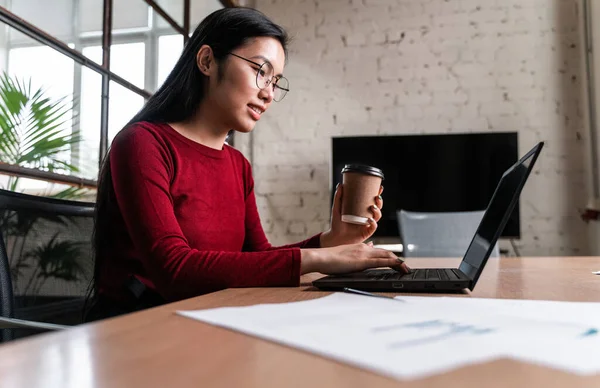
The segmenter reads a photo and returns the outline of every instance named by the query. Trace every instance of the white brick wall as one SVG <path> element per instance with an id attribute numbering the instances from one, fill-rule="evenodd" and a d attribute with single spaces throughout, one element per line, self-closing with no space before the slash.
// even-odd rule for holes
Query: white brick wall
<path id="1" fill-rule="evenodd" d="M 330 136 L 351 135 L 485 131 L 519 131 L 521 154 L 538 141 L 546 140 L 546 147 L 522 196 L 521 209 L 522 239 L 516 242 L 523 255 L 588 254 L 587 226 L 579 219 L 578 212 L 586 205 L 587 195 L 586 133 L 583 120 L 581 58 L 577 0 L 256 0 L 257 7 L 286 28 L 294 38 L 286 71 L 292 90 L 281 104 L 275 103 L 255 129 L 253 137 L 238 135 L 235 141 L 245 153 L 253 156 L 257 193 L 261 216 L 270 239 L 275 244 L 292 242 L 322 230 L 328 225 Z"/>

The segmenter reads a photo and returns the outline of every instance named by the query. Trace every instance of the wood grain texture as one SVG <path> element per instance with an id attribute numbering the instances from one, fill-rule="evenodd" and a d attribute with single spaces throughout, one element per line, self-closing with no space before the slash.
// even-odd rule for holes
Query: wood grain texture
<path id="1" fill-rule="evenodd" d="M 231 289 L 96 323 L 16 341 L 0 346 L 0 387 L 209 387 L 409 387 L 563 387 L 567 386 L 599 387 L 600 376 L 582 377 L 534 365 L 508 360 L 500 360 L 466 367 L 444 374 L 413 381 L 397 381 L 308 353 L 178 316 L 174 311 L 306 300 L 329 294 L 314 289 L 309 282 L 320 275 L 304 276 L 300 288 L 265 288 Z M 600 270 L 600 257 L 538 257 L 521 259 L 504 258 L 490 261 L 474 292 L 452 295 L 456 297 L 473 297 L 581 301 L 600 301 L 600 276 L 590 274 L 594 270 Z M 411 259 L 406 262 L 413 268 L 431 266 L 452 266 L 458 264 L 456 259 Z"/>

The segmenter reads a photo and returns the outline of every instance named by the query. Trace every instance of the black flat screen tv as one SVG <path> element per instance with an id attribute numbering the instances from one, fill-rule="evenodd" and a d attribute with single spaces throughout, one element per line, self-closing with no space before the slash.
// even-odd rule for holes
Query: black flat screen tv
<path id="1" fill-rule="evenodd" d="M 331 199 L 337 183 L 341 182 L 342 176 L 341 171 L 345 164 L 357 163 L 371 165 L 382 169 L 385 175 L 382 216 L 374 237 L 399 237 L 396 213 L 399 209 L 430 212 L 469 211 L 485 209 L 503 172 L 518 160 L 518 136 L 516 132 L 497 132 L 491 133 L 435 134 L 334 137 L 331 144 Z M 519 205 L 518 202 L 501 236 L 507 238 L 520 238 L 520 222 Z"/>

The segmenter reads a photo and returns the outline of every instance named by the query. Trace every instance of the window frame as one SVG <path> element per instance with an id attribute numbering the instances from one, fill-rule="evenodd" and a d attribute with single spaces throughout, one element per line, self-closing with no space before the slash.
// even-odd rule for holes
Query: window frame
<path id="1" fill-rule="evenodd" d="M 190 37 L 191 0 L 183 0 L 183 27 L 174 21 L 154 0 L 136 0 L 145 2 L 149 6 L 148 11 L 153 21 L 157 14 L 164 18 L 170 27 L 153 29 L 154 24 L 149 22 L 149 28 L 121 30 L 112 30 L 112 0 L 103 0 L 103 32 L 78 34 L 73 33 L 74 49 L 69 47 L 59 39 L 10 12 L 11 0 L 7 0 L 6 8 L 0 7 L 0 22 L 4 23 L 6 27 L 11 27 L 38 42 L 12 45 L 7 40 L 4 68 L 8 68 L 8 57 L 10 50 L 14 48 L 40 45 L 50 47 L 74 61 L 75 65 L 73 88 L 75 98 L 81 88 L 81 68 L 85 67 L 100 74 L 102 78 L 102 94 L 110 96 L 109 80 L 114 82 L 147 99 L 153 94 L 147 89 L 140 89 L 125 79 L 110 71 L 109 61 L 111 40 L 117 42 L 126 41 L 137 33 L 144 36 L 146 40 L 146 52 L 145 65 L 147 69 L 144 84 L 155 90 L 158 74 L 158 37 L 164 35 L 182 34 L 185 43 Z M 73 175 L 66 175 L 23 167 L 16 165 L 4 165 L 0 162 L 0 175 L 11 175 L 80 187 L 93 188 L 97 187 L 97 181 L 86 179 Z M 101 108 L 101 119 L 99 160 L 103 160 L 108 148 L 108 136 L 107 129 L 109 112 L 104 101 Z M 98 64 L 84 57 L 79 50 L 83 44 L 97 45 L 99 41 L 103 48 L 103 64 Z M 219 0 L 223 7 L 238 7 L 242 1 L 232 0 Z M 77 18 L 79 4 L 78 0 L 73 0 L 73 17 Z M 74 20 L 73 27 L 77 27 L 77 20 Z"/>
<path id="2" fill-rule="evenodd" d="M 111 30 L 110 46 L 114 45 L 132 43 L 143 43 L 145 51 L 144 66 L 144 81 L 143 90 L 152 93 L 156 90 L 158 81 L 159 37 L 180 34 L 180 32 L 172 27 L 171 23 L 167 19 L 167 26 L 159 27 L 157 22 L 161 17 L 160 7 L 152 1 L 140 0 L 148 4 L 148 27 L 121 29 L 115 29 Z M 78 0 L 73 0 L 73 31 L 68 43 L 61 39 L 60 42 L 67 45 L 83 56 L 83 48 L 98 46 L 103 47 L 104 41 L 104 32 L 100 31 L 80 33 L 77 29 L 79 14 Z M 72 94 L 74 98 L 73 111 L 80 111 L 81 105 L 80 99 L 82 87 L 82 67 L 88 67 L 71 58 L 75 62 L 73 74 L 73 87 Z M 8 69 L 9 59 L 12 50 L 32 47 L 49 46 L 41 42 L 31 39 L 26 42 L 14 44 L 7 39 L 5 47 L 6 51 L 4 68 Z M 71 149 L 71 160 L 79 160 L 80 154 L 85 151 L 80 149 L 79 144 L 72 144 Z M 37 170 L 23 168 L 24 177 L 36 179 Z M 184 0 L 184 17 L 189 18 L 189 1 Z M 72 130 L 75 134 L 80 130 L 79 121 L 75 120 Z M 100 143 L 98 160 L 102 161 L 104 157 Z M 186 20 L 185 26 L 179 29 L 189 31 L 189 21 Z M 102 132 L 100 128 L 100 142 L 108 143 L 110 139 L 102 139 Z M 97 185 L 96 180 L 85 179 L 87 187 L 92 182 Z M 124 85 L 120 85 L 134 93 L 140 94 Z M 41 175 L 54 174 L 45 172 L 38 177 L 46 181 Z M 189 33 L 183 36 L 184 42 L 189 37 Z M 107 123 L 110 116 L 110 111 L 108 111 Z M 101 67 L 102 63 L 93 62 Z M 56 174 L 59 178 L 61 174 Z"/>

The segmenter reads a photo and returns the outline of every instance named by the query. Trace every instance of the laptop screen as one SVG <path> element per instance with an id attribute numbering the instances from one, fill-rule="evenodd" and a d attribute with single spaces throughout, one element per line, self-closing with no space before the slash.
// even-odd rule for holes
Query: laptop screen
<path id="1" fill-rule="evenodd" d="M 541 149 L 543 143 L 540 143 L 519 161 L 505 172 L 499 182 L 480 223 L 473 239 L 460 265 L 460 270 L 473 280 L 471 290 L 477 281 L 483 267 L 494 247 L 501 232 L 504 227 L 511 212 L 523 187 L 535 160 Z"/>

